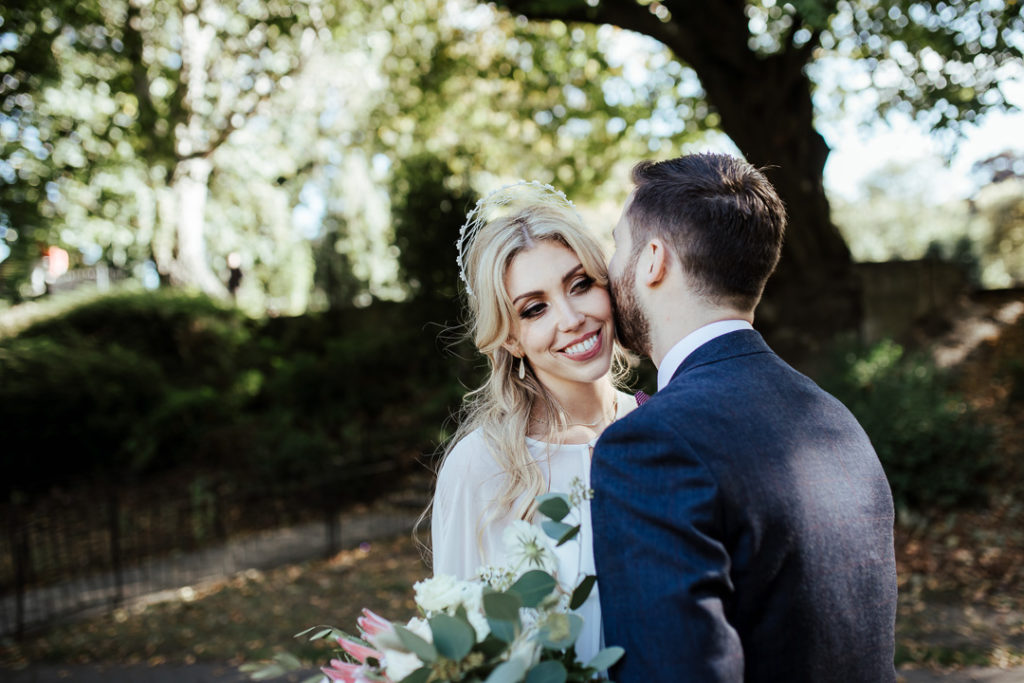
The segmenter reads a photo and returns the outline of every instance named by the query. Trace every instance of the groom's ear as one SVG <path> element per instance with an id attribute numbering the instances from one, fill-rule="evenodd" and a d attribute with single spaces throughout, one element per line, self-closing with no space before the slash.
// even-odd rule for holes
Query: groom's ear
<path id="1" fill-rule="evenodd" d="M 662 283 L 668 275 L 670 264 L 670 259 L 666 244 L 659 238 L 655 237 L 649 240 L 643 249 L 637 270 L 637 275 L 643 285 L 650 287 L 655 287 Z"/>

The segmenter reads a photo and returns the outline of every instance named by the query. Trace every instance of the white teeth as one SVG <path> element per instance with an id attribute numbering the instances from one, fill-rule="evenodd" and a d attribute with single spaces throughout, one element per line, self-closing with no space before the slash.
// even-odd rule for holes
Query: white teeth
<path id="1" fill-rule="evenodd" d="M 572 355 L 577 355 L 585 353 L 594 348 L 598 340 L 598 335 L 595 334 L 582 342 L 573 345 L 565 349 L 565 353 Z"/>

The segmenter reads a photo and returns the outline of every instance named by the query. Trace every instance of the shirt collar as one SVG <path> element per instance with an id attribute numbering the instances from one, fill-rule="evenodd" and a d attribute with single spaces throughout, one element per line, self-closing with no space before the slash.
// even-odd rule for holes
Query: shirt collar
<path id="1" fill-rule="evenodd" d="M 658 369 L 657 384 L 659 391 L 664 388 L 687 357 L 695 350 L 712 339 L 734 331 L 753 329 L 752 325 L 744 320 L 725 320 L 714 322 L 701 327 L 687 335 L 673 346 L 664 357 Z"/>

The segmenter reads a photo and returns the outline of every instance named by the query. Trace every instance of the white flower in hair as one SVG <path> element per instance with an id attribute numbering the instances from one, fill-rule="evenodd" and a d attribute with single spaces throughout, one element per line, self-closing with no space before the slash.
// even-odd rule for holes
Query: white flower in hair
<path id="1" fill-rule="evenodd" d="M 533 205 L 563 206 L 575 211 L 575 205 L 566 197 L 565 193 L 548 184 L 534 180 L 530 181 L 523 180 L 500 187 L 479 200 L 467 216 L 465 223 L 461 226 L 457 243 L 457 260 L 460 278 L 463 282 L 468 295 L 475 296 L 466 275 L 466 259 L 467 245 L 485 225 L 504 216 L 510 215 L 520 208 Z"/>

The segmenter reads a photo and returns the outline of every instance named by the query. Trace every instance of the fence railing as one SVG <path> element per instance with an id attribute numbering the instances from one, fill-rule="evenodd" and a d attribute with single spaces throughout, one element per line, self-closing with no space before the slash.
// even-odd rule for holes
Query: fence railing
<path id="1" fill-rule="evenodd" d="M 0 507 L 7 524 L 0 535 L 0 635 L 17 635 L 86 610 L 114 608 L 134 599 L 230 575 L 248 568 L 266 568 L 332 554 L 365 540 L 408 531 L 423 502 L 420 498 L 407 505 L 374 505 L 369 513 L 351 511 L 344 496 L 324 497 L 322 489 L 298 490 L 280 496 L 198 483 L 184 493 L 105 489 L 69 497 L 52 496 L 31 504 L 13 503 Z M 389 465 L 352 472 L 354 482 L 360 477 L 397 476 Z"/>

